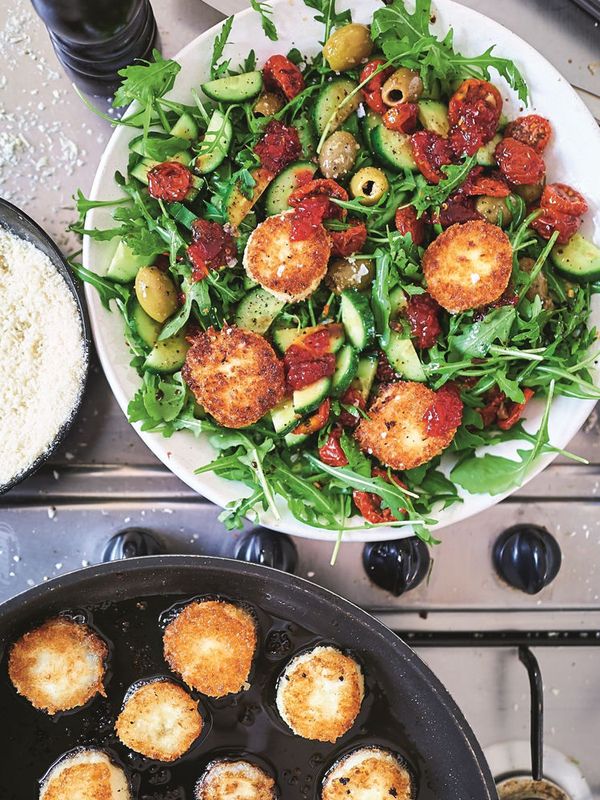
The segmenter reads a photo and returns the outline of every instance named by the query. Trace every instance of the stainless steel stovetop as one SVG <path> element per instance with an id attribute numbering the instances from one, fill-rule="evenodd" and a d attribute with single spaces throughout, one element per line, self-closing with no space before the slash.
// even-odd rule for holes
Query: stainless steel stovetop
<path id="1" fill-rule="evenodd" d="M 594 415 L 569 448 L 589 459 L 589 467 L 558 461 L 515 496 L 477 517 L 441 532 L 442 544 L 432 551 L 432 566 L 419 586 L 397 597 L 374 584 L 365 572 L 361 545 L 343 545 L 336 565 L 330 568 L 331 545 L 296 539 L 298 574 L 330 588 L 373 612 L 409 640 L 452 692 L 478 736 L 497 776 L 529 770 L 530 696 L 528 673 L 520 662 L 518 646 L 528 646 L 538 659 L 544 683 L 545 774 L 566 789 L 571 800 L 600 800 L 600 506 L 600 424 Z M 50 466 L 0 499 L 0 601 L 59 574 L 101 561 L 110 538 L 129 527 L 148 529 L 166 552 L 236 555 L 252 528 L 230 535 L 217 520 L 218 510 L 188 489 L 155 460 L 125 420 L 96 364 L 79 421 Z M 51 49 L 34 16 L 29 18 L 25 0 L 0 7 L 0 38 L 6 71 L 21 77 L 0 87 L 0 117 L 9 133 L 21 114 L 32 121 L 28 136 L 38 158 L 47 132 L 36 133 L 36 108 L 46 103 L 75 149 L 76 161 L 53 180 L 55 209 L 49 217 L 47 192 L 32 189 L 30 171 L 14 169 L 7 180 L 0 163 L 0 191 L 25 208 L 65 246 L 69 245 L 61 234 L 71 214 L 63 209 L 77 185 L 87 191 L 108 130 L 106 124 L 89 116 L 82 120 L 82 107 L 62 76 L 54 75 Z M 600 41 L 597 24 L 568 0 L 503 0 L 464 0 L 468 4 L 506 24 L 543 52 L 580 90 L 594 112 L 600 119 Z M 556 578 L 537 594 L 529 595 L 500 580 L 493 566 L 494 545 L 504 530 L 518 524 L 543 526 L 554 536 L 563 558 Z M 164 0 L 154 5 L 167 56 L 220 17 L 199 0 Z M 15 114 L 6 116 L 7 94 Z"/>

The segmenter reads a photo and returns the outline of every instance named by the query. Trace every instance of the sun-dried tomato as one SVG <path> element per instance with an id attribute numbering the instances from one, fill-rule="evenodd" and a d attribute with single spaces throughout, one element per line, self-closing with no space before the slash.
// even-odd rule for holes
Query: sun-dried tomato
<path id="1" fill-rule="evenodd" d="M 387 67 L 372 77 L 370 77 L 378 68 L 386 62 L 382 59 L 374 59 L 365 65 L 360 74 L 360 82 L 369 80 L 362 88 L 362 94 L 365 102 L 371 110 L 379 114 L 384 114 L 387 108 L 382 98 L 382 89 L 383 83 L 394 73 L 394 67 Z"/>
<path id="2" fill-rule="evenodd" d="M 432 436 L 445 436 L 449 432 L 455 429 L 461 424 L 462 418 L 463 405 L 458 387 L 450 381 L 435 393 L 435 398 L 432 404 L 425 412 L 423 419 L 425 423 L 427 433 Z"/>
<path id="3" fill-rule="evenodd" d="M 552 183 L 546 185 L 543 190 L 540 201 L 540 205 L 544 210 L 577 216 L 584 214 L 588 211 L 588 204 L 582 195 L 577 191 L 568 185 L 563 183 Z"/>
<path id="4" fill-rule="evenodd" d="M 353 500 L 358 509 L 365 520 L 373 524 L 397 521 L 389 508 L 381 509 L 382 498 L 376 493 L 353 490 Z M 387 471 L 375 466 L 372 469 L 372 476 L 380 478 L 388 482 L 392 482 L 403 488 L 407 488 L 405 484 L 392 473 L 391 481 Z"/>
<path id="5" fill-rule="evenodd" d="M 420 245 L 424 242 L 426 231 L 426 221 L 422 215 L 419 219 L 415 210 L 411 205 L 396 209 L 395 218 L 395 225 L 398 232 L 403 236 L 410 234 L 414 245 Z"/>
<path id="6" fill-rule="evenodd" d="M 500 429 L 505 431 L 511 429 L 518 422 L 522 415 L 528 402 L 532 399 L 535 393 L 533 389 L 524 387 L 523 392 L 525 399 L 522 403 L 511 402 L 506 405 L 499 408 L 497 416 L 497 424 Z"/>
<path id="7" fill-rule="evenodd" d="M 296 426 L 290 433 L 298 435 L 304 434 L 309 435 L 322 429 L 328 423 L 331 406 L 331 400 L 327 397 L 320 405 L 316 412 L 303 422 Z"/>
<path id="8" fill-rule="evenodd" d="M 335 370 L 335 355 L 330 352 L 331 334 L 329 328 L 323 327 L 303 337 L 288 348 L 284 357 L 284 364 L 287 385 L 292 391 L 303 388 L 326 376 L 331 376 Z"/>
<path id="9" fill-rule="evenodd" d="M 313 235 L 315 230 L 321 225 L 329 210 L 330 202 L 327 196 L 321 195 L 311 196 L 307 197 L 298 204 L 294 209 L 291 220 L 291 230 L 290 239 L 294 241 L 300 241 L 308 239 Z"/>
<path id="10" fill-rule="evenodd" d="M 497 173 L 495 174 L 485 175 L 482 167 L 475 167 L 471 171 L 463 184 L 460 188 L 460 192 L 469 196 L 479 196 L 483 195 L 502 198 L 510 195 L 511 191 L 502 175 Z"/>
<path id="11" fill-rule="evenodd" d="M 304 88 L 304 79 L 302 73 L 296 65 L 283 55 L 277 54 L 270 57 L 266 62 L 262 70 L 265 86 L 269 90 L 278 90 L 282 92 L 289 101 L 297 96 Z"/>
<path id="12" fill-rule="evenodd" d="M 346 391 L 340 399 L 341 404 L 345 406 L 352 406 L 363 411 L 367 405 L 363 394 L 359 389 L 351 386 Z M 355 414 L 349 411 L 343 409 L 339 416 L 339 422 L 343 427 L 352 428 L 357 426 L 361 418 L 359 413 Z"/>
<path id="13" fill-rule="evenodd" d="M 550 239 L 554 232 L 558 232 L 557 242 L 560 244 L 566 244 L 577 231 L 581 224 L 581 218 L 568 214 L 564 214 L 552 209 L 543 211 L 542 215 L 537 218 L 531 223 L 531 227 L 544 239 Z"/>
<path id="14" fill-rule="evenodd" d="M 254 147 L 254 151 L 259 157 L 262 166 L 275 175 L 292 162 L 299 159 L 302 149 L 298 133 L 295 127 L 285 125 L 276 120 L 272 120 L 267 126 L 263 136 Z"/>
<path id="15" fill-rule="evenodd" d="M 518 118 L 508 124 L 505 130 L 505 136 L 513 138 L 530 146 L 538 153 L 542 153 L 549 143 L 552 133 L 552 128 L 550 122 L 545 118 L 535 114 L 531 114 L 523 117 Z"/>
<path id="16" fill-rule="evenodd" d="M 449 227 L 454 224 L 483 219 L 483 217 L 477 210 L 475 206 L 475 197 L 467 195 L 460 191 L 451 194 L 441 205 L 438 212 L 434 214 L 433 221 L 440 224 L 445 228 Z"/>
<path id="17" fill-rule="evenodd" d="M 291 207 L 296 207 L 303 203 L 307 198 L 322 196 L 329 198 L 333 198 L 344 201 L 348 201 L 348 195 L 345 189 L 334 180 L 321 178 L 312 180 L 293 190 L 289 196 L 288 203 Z M 346 211 L 334 203 L 329 203 L 326 218 L 343 219 L 346 215 Z"/>
<path id="18" fill-rule="evenodd" d="M 499 142 L 495 150 L 495 156 L 501 171 L 510 183 L 519 185 L 540 183 L 545 174 L 545 164 L 540 155 L 530 146 L 516 139 L 508 137 Z"/>
<path id="19" fill-rule="evenodd" d="M 330 236 L 332 244 L 332 254 L 338 256 L 347 257 L 362 250 L 366 242 L 367 236 L 367 230 L 364 223 L 353 220 L 350 225 L 346 230 L 334 231 L 330 231 Z"/>
<path id="20" fill-rule="evenodd" d="M 422 130 L 411 135 L 410 142 L 412 154 L 419 170 L 430 183 L 437 184 L 445 176 L 440 167 L 452 163 L 452 154 L 448 140 L 433 132 Z"/>
<path id="21" fill-rule="evenodd" d="M 412 133 L 416 130 L 418 114 L 418 105 L 415 103 L 403 103 L 389 108 L 382 116 L 384 126 L 390 130 L 408 134 Z"/>
<path id="22" fill-rule="evenodd" d="M 184 165 L 178 162 L 170 162 L 166 161 L 157 165 L 148 172 L 148 192 L 154 198 L 169 202 L 180 202 L 185 199 L 193 184 L 193 176 L 190 170 Z"/>
<path id="23" fill-rule="evenodd" d="M 494 424 L 497 418 L 499 410 L 506 399 L 506 395 L 500 390 L 498 386 L 495 386 L 487 392 L 485 396 L 485 405 L 477 410 L 481 417 L 484 427 L 487 428 Z"/>
<path id="24" fill-rule="evenodd" d="M 417 347 L 424 349 L 434 346 L 442 331 L 439 319 L 440 305 L 427 293 L 410 296 L 406 310 L 406 315 L 410 324 L 412 337 L 416 340 Z"/>
<path id="25" fill-rule="evenodd" d="M 449 101 L 448 116 L 451 127 L 449 138 L 453 152 L 458 156 L 473 154 L 484 144 L 492 139 L 496 131 L 502 108 L 502 98 L 497 88 L 487 81 L 471 78 L 463 82 Z"/>
<path id="26" fill-rule="evenodd" d="M 348 460 L 340 443 L 340 438 L 343 432 L 343 428 L 336 426 L 331 431 L 326 441 L 319 450 L 319 457 L 322 462 L 330 466 L 337 467 L 347 466 Z"/>
<path id="27" fill-rule="evenodd" d="M 192 224 L 192 242 L 187 249 L 188 256 L 193 266 L 192 281 L 198 281 L 207 277 L 209 270 L 227 266 L 235 260 L 237 253 L 237 248 L 233 236 L 218 223 L 198 218 Z"/>

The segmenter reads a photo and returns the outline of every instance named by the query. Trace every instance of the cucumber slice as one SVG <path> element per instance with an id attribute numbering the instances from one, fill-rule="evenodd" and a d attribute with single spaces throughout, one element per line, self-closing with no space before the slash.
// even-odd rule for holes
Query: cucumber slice
<path id="1" fill-rule="evenodd" d="M 312 122 L 305 113 L 295 119 L 293 124 L 298 133 L 302 149 L 302 155 L 304 159 L 310 159 L 314 157 L 316 153 L 317 143 Z"/>
<path id="2" fill-rule="evenodd" d="M 271 419 L 275 432 L 282 434 L 289 433 L 298 423 L 300 419 L 299 415 L 295 411 L 291 399 L 286 399 L 272 409 L 270 413 Z"/>
<path id="3" fill-rule="evenodd" d="M 356 377 L 352 384 L 361 391 L 365 402 L 367 402 L 375 379 L 378 365 L 378 356 L 374 353 L 369 353 L 364 355 L 359 359 Z"/>
<path id="4" fill-rule="evenodd" d="M 337 354 L 336 363 L 336 368 L 332 380 L 332 393 L 336 396 L 342 395 L 350 385 L 357 373 L 359 361 L 357 351 L 349 344 L 343 346 Z"/>
<path id="5" fill-rule="evenodd" d="M 229 223 L 236 229 L 252 209 L 275 176 L 272 173 L 261 167 L 252 170 L 251 174 L 255 181 L 251 198 L 246 197 L 236 185 L 230 193 L 226 203 Z"/>
<path id="6" fill-rule="evenodd" d="M 172 373 L 178 371 L 183 366 L 189 345 L 186 340 L 184 334 L 180 333 L 166 339 L 157 341 L 144 363 L 143 368 L 151 372 L 162 373 Z"/>
<path id="7" fill-rule="evenodd" d="M 194 169 L 201 174 L 210 173 L 220 165 L 226 157 L 233 137 L 233 128 L 229 118 L 216 108 L 211 117 L 205 136 L 200 146 L 199 153 L 194 162 Z"/>
<path id="8" fill-rule="evenodd" d="M 600 279 L 600 249 L 577 232 L 566 244 L 556 244 L 551 251 L 551 260 L 555 267 L 565 278 L 578 283 L 587 283 Z"/>
<path id="9" fill-rule="evenodd" d="M 411 340 L 403 337 L 395 331 L 391 331 L 389 342 L 384 349 L 388 359 L 395 371 L 408 380 L 423 382 L 427 379 L 421 362 L 414 346 Z"/>
<path id="10" fill-rule="evenodd" d="M 131 317 L 134 329 L 137 334 L 142 341 L 152 349 L 155 345 L 162 328 L 161 324 L 152 318 L 146 313 L 137 300 L 134 300 L 133 310 Z"/>
<path id="11" fill-rule="evenodd" d="M 248 293 L 240 302 L 236 311 L 235 322 L 240 327 L 261 334 L 265 334 L 286 303 L 278 299 L 261 287 L 257 287 Z"/>
<path id="12" fill-rule="evenodd" d="M 145 256 L 141 256 L 134 253 L 123 240 L 119 242 L 107 269 L 106 277 L 111 279 L 120 283 L 127 283 L 134 280 L 140 267 L 146 266 L 154 260 Z"/>
<path id="13" fill-rule="evenodd" d="M 374 341 L 375 329 L 374 318 L 367 297 L 355 289 L 345 289 L 341 294 L 341 318 L 347 337 L 357 350 L 361 351 Z"/>
<path id="14" fill-rule="evenodd" d="M 330 377 L 324 377 L 301 389 L 294 391 L 292 399 L 294 409 L 298 414 L 303 415 L 310 413 L 316 410 L 321 403 L 327 396 L 330 392 L 332 381 Z"/>
<path id="15" fill-rule="evenodd" d="M 241 102 L 249 100 L 257 96 L 262 89 L 263 85 L 262 73 L 259 70 L 246 73 L 217 79 L 201 84 L 202 91 L 210 98 L 219 102 Z"/>
<path id="16" fill-rule="evenodd" d="M 340 107 L 343 102 L 358 85 L 353 81 L 348 79 L 335 79 L 324 86 L 317 98 L 314 109 L 314 122 L 317 133 L 321 136 L 330 122 L 327 132 L 332 133 L 358 108 L 361 99 L 360 92 L 356 92 L 349 101 Z"/>
<path id="17" fill-rule="evenodd" d="M 265 195 L 265 210 L 267 215 L 276 215 L 286 211 L 289 207 L 288 200 L 290 193 L 300 185 L 299 178 L 305 173 L 310 173 L 311 179 L 316 171 L 316 165 L 308 161 L 299 161 L 291 164 L 280 173 L 270 184 Z"/>
<path id="18" fill-rule="evenodd" d="M 279 353 L 283 355 L 294 341 L 301 335 L 301 329 L 295 328 L 276 328 L 272 334 L 274 344 Z"/>
<path id="19" fill-rule="evenodd" d="M 418 119 L 426 130 L 431 131 L 443 137 L 448 136 L 450 126 L 448 116 L 448 109 L 446 105 L 436 100 L 428 99 L 423 99 L 418 101 Z"/>
<path id="20" fill-rule="evenodd" d="M 391 308 L 391 318 L 396 319 L 407 306 L 408 304 L 407 298 L 402 288 L 399 286 L 390 292 L 389 296 Z"/>
<path id="21" fill-rule="evenodd" d="M 372 151 L 371 132 L 377 127 L 383 124 L 381 115 L 371 110 L 368 110 L 362 122 L 362 129 L 363 135 L 369 149 Z"/>
<path id="22" fill-rule="evenodd" d="M 292 448 L 302 443 L 309 438 L 310 434 L 305 433 L 295 434 L 291 431 L 285 435 L 284 440 L 288 446 L 288 447 Z"/>
<path id="23" fill-rule="evenodd" d="M 502 139 L 501 134 L 496 134 L 488 143 L 479 148 L 476 152 L 476 161 L 478 165 L 485 166 L 492 166 L 496 165 L 495 150 L 498 144 Z"/>
<path id="24" fill-rule="evenodd" d="M 147 158 L 142 158 L 142 160 L 130 170 L 130 175 L 131 175 L 146 185 L 148 185 L 148 173 L 155 167 L 162 162 Z M 183 151 L 170 157 L 167 161 L 172 161 L 184 164 L 186 166 L 188 166 L 194 158 L 190 151 Z"/>
<path id="25" fill-rule="evenodd" d="M 387 167 L 395 171 L 401 171 L 406 170 L 417 171 L 417 167 L 412 154 L 409 135 L 387 129 L 384 125 L 379 125 L 371 131 L 370 139 L 373 152 L 383 163 Z"/>
<path id="26" fill-rule="evenodd" d="M 197 140 L 199 136 L 199 129 L 197 124 L 193 117 L 188 113 L 184 112 L 173 126 L 171 129 L 171 135 L 174 136 L 185 139 L 191 142 Z"/>

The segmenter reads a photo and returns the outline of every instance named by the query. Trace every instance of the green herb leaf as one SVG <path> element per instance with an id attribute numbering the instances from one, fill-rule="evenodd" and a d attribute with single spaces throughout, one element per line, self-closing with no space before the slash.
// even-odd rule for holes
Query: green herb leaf
<path id="1" fill-rule="evenodd" d="M 486 356 L 493 342 L 498 341 L 504 344 L 508 341 L 511 329 L 516 317 L 516 309 L 512 306 L 502 306 L 489 312 L 480 320 L 474 322 L 470 321 L 465 330 L 461 335 L 449 337 L 450 345 L 461 354 L 476 357 Z"/>
<path id="2" fill-rule="evenodd" d="M 223 77 L 227 72 L 230 60 L 219 64 L 221 59 L 231 31 L 234 19 L 232 15 L 225 20 L 219 33 L 215 38 L 213 48 L 210 71 L 212 79 Z"/>
<path id="3" fill-rule="evenodd" d="M 271 18 L 273 12 L 269 3 L 258 0 L 250 0 L 250 4 L 253 10 L 260 14 L 262 27 L 265 34 L 271 41 L 278 41 L 278 35 L 277 30 Z"/>
<path id="4" fill-rule="evenodd" d="M 153 50 L 152 55 L 154 61 L 134 64 L 119 70 L 118 74 L 125 79 L 115 93 L 113 103 L 113 107 L 121 107 L 127 105 L 136 100 L 143 106 L 149 106 L 156 98 L 160 98 L 172 88 L 176 77 L 181 68 L 179 64 L 172 60 L 165 60 L 158 50 Z"/>

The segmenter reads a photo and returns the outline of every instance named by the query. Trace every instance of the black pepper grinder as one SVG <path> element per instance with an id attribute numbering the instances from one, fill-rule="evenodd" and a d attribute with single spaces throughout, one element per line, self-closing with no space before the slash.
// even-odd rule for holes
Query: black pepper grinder
<path id="1" fill-rule="evenodd" d="M 46 25 L 57 57 L 77 85 L 85 92 L 95 96 L 110 97 L 121 82 L 117 71 L 138 59 L 148 59 L 157 40 L 157 27 L 149 0 L 32 0 L 33 6 Z"/>

